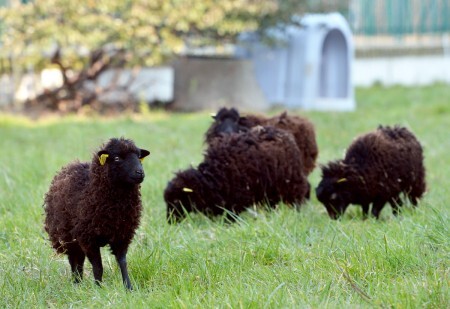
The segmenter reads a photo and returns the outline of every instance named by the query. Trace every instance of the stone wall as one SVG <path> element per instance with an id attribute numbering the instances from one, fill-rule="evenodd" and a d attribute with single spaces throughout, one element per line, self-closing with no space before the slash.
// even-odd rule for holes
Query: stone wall
<path id="1" fill-rule="evenodd" d="M 185 57 L 177 59 L 173 64 L 175 71 L 175 97 L 172 106 L 173 110 L 188 111 L 208 110 L 215 111 L 221 107 L 236 107 L 241 110 L 254 111 L 263 111 L 268 109 L 269 105 L 257 83 L 254 73 L 252 63 L 248 60 L 224 58 L 206 58 Z"/>

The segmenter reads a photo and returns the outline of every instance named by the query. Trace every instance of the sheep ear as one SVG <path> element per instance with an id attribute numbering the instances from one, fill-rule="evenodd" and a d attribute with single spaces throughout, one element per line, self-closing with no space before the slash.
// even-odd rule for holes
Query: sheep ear
<path id="1" fill-rule="evenodd" d="M 144 149 L 140 149 L 140 155 L 139 160 L 142 162 L 146 156 L 147 157 L 149 154 L 150 156 L 150 151 Z"/>
<path id="2" fill-rule="evenodd" d="M 104 150 L 100 151 L 97 154 L 99 158 L 100 165 L 104 166 L 103 165 L 107 162 L 106 161 L 109 156 L 109 154 Z"/>

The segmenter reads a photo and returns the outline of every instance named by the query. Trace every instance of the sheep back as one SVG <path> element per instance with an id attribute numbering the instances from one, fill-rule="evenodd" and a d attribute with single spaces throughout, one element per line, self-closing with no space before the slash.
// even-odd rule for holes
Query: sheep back
<path id="1" fill-rule="evenodd" d="M 315 167 L 315 163 L 318 155 L 318 148 L 315 135 L 315 129 L 313 123 L 306 118 L 301 116 L 289 115 L 285 112 L 270 118 L 260 115 L 255 115 L 249 114 L 242 117 L 236 109 L 221 108 L 214 117 L 214 121 L 205 134 L 205 140 L 208 145 L 220 134 L 234 132 L 245 132 L 256 126 L 272 126 L 292 133 L 295 141 L 300 150 L 301 155 L 304 168 L 305 175 L 309 175 Z"/>
<path id="2" fill-rule="evenodd" d="M 182 216 L 182 206 L 187 211 L 199 211 L 209 215 L 221 214 L 226 209 L 238 214 L 253 204 L 266 203 L 273 206 L 281 200 L 287 204 L 299 204 L 303 202 L 308 191 L 309 187 L 303 172 L 303 166 L 298 148 L 291 133 L 271 127 L 253 127 L 250 131 L 218 136 L 212 141 L 205 154 L 203 162 L 196 169 L 192 168 L 178 173 L 168 185 L 164 194 L 168 209 L 168 215 Z"/>
<path id="3" fill-rule="evenodd" d="M 312 172 L 315 167 L 315 163 L 319 152 L 316 140 L 314 124 L 306 118 L 294 115 L 288 115 L 286 111 L 281 114 L 268 119 L 265 125 L 269 125 L 288 131 L 293 134 L 296 143 L 300 150 L 304 167 L 305 174 L 308 175 Z"/>

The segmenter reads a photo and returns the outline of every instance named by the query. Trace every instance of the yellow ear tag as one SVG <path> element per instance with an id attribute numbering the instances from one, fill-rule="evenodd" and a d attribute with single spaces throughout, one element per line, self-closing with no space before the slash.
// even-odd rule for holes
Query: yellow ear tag
<path id="1" fill-rule="evenodd" d="M 144 158 L 139 158 L 140 162 L 143 162 L 144 160 Z"/>
<path id="2" fill-rule="evenodd" d="M 181 190 L 183 190 L 183 192 L 193 192 L 193 190 L 189 188 L 185 187 Z"/>
<path id="3" fill-rule="evenodd" d="M 338 180 L 337 179 L 337 183 L 345 182 L 348 180 L 346 178 L 342 178 Z"/>
<path id="4" fill-rule="evenodd" d="M 107 154 L 101 154 L 99 158 L 99 161 L 102 166 L 106 163 L 106 159 L 110 156 Z"/>

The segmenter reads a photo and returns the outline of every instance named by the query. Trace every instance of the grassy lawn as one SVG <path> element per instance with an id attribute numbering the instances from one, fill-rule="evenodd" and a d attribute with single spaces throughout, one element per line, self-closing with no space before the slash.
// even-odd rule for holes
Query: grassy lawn
<path id="1" fill-rule="evenodd" d="M 388 205 L 382 211 L 380 220 L 362 220 L 360 207 L 350 206 L 341 221 L 331 221 L 315 196 L 298 212 L 282 205 L 275 211 L 258 211 L 256 216 L 246 213 L 238 223 L 230 224 L 196 215 L 181 224 L 170 226 L 165 222 L 165 204 L 161 194 L 174 172 L 202 161 L 203 135 L 211 121 L 209 113 L 174 114 L 158 111 L 136 116 L 123 116 L 117 119 L 69 117 L 59 119 L 51 118 L 36 121 L 0 114 L 0 308 L 70 307 L 163 308 L 303 308 L 385 307 L 406 308 L 450 308 L 449 276 L 450 246 L 449 218 L 450 178 L 450 88 L 447 84 L 422 88 L 378 87 L 357 90 L 358 111 L 351 113 L 300 112 L 315 122 L 320 152 L 319 163 L 342 157 L 345 149 L 356 135 L 372 130 L 379 124 L 403 124 L 413 131 L 424 146 L 427 172 L 428 192 L 415 211 L 407 204 L 399 218 L 394 217 Z M 151 150 L 152 154 L 143 162 L 147 177 L 142 186 L 144 210 L 142 221 L 128 254 L 129 271 L 135 290 L 130 293 L 123 288 L 119 270 L 113 257 L 105 247 L 102 251 L 104 268 L 104 285 L 100 288 L 94 285 L 90 264 L 86 262 L 84 282 L 75 286 L 71 281 L 69 265 L 65 256 L 57 256 L 51 248 L 43 228 L 43 197 L 54 175 L 62 166 L 75 159 L 91 160 L 91 155 L 102 142 L 113 136 L 123 136 L 134 139 L 138 146 Z M 309 178 L 314 188 L 320 180 L 320 170 L 316 169 Z"/>

